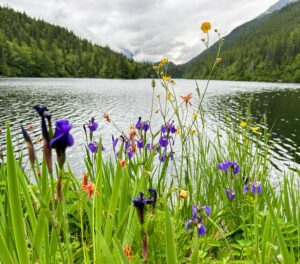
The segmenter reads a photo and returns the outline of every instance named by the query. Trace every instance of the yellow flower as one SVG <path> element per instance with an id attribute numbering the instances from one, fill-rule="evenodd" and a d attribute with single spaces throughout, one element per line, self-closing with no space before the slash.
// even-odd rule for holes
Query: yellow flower
<path id="1" fill-rule="evenodd" d="M 256 127 L 252 127 L 251 130 L 254 132 L 256 132 L 260 129 L 257 125 Z"/>
<path id="2" fill-rule="evenodd" d="M 157 95 L 157 98 L 160 98 L 161 94 L 159 92 Z"/>
<path id="3" fill-rule="evenodd" d="M 193 113 L 192 116 L 195 120 L 197 117 L 197 113 Z"/>
<path id="4" fill-rule="evenodd" d="M 168 58 L 162 58 L 160 61 L 161 64 L 167 64 L 168 62 Z"/>
<path id="5" fill-rule="evenodd" d="M 174 133 L 177 135 L 179 135 L 181 132 L 180 128 L 177 128 L 177 131 Z"/>
<path id="6" fill-rule="evenodd" d="M 160 68 L 157 66 L 153 66 L 153 70 L 154 69 L 156 70 Z"/>
<path id="7" fill-rule="evenodd" d="M 190 135 L 192 135 L 196 134 L 197 131 L 194 129 L 190 130 L 189 134 L 190 132 Z"/>
<path id="8" fill-rule="evenodd" d="M 167 82 L 169 82 L 171 79 L 171 77 L 167 75 L 163 75 L 165 76 L 162 76 L 163 80 Z"/>
<path id="9" fill-rule="evenodd" d="M 216 63 L 219 63 L 223 60 L 219 57 L 217 58 L 216 59 Z"/>
<path id="10" fill-rule="evenodd" d="M 169 100 L 172 98 L 172 95 L 169 91 L 166 96 L 166 99 Z"/>
<path id="11" fill-rule="evenodd" d="M 180 190 L 179 197 L 180 198 L 187 198 L 188 194 L 188 192 L 184 190 Z"/>
<path id="12" fill-rule="evenodd" d="M 158 68 L 164 67 L 163 66 L 163 64 L 161 63 L 159 63 Z"/>
<path id="13" fill-rule="evenodd" d="M 247 126 L 247 122 L 243 121 L 241 121 L 240 124 L 241 127 L 246 127 Z"/>
<path id="14" fill-rule="evenodd" d="M 203 24 L 202 22 L 201 29 L 204 33 L 207 33 L 211 28 L 211 24 L 208 22 L 204 22 Z"/>

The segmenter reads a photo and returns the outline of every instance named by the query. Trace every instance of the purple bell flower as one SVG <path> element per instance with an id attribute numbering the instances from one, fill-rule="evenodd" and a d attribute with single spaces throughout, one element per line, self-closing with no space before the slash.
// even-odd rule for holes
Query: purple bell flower
<path id="1" fill-rule="evenodd" d="M 62 169 L 65 161 L 65 151 L 67 147 L 71 147 L 74 143 L 74 140 L 71 134 L 69 133 L 72 127 L 68 120 L 59 120 L 57 121 L 56 122 L 56 127 L 53 139 L 50 142 L 50 147 L 55 149 L 57 153 L 58 162 L 61 169 Z"/>

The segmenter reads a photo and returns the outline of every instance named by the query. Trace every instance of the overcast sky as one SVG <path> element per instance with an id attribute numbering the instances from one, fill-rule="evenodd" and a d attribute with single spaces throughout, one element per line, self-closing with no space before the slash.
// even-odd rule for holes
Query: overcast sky
<path id="1" fill-rule="evenodd" d="M 200 41 L 203 36 L 199 28 L 202 21 L 210 21 L 212 25 L 225 35 L 237 26 L 256 17 L 278 0 L 0 0 L 1 5 L 7 4 L 17 10 L 24 11 L 31 16 L 41 18 L 52 23 L 64 26 L 70 29 L 76 34 L 101 45 L 107 45 L 116 51 L 127 50 L 134 54 L 134 59 L 139 61 L 146 60 L 154 62 L 163 57 L 167 57 L 177 63 L 185 62 L 197 55 L 204 49 Z"/>

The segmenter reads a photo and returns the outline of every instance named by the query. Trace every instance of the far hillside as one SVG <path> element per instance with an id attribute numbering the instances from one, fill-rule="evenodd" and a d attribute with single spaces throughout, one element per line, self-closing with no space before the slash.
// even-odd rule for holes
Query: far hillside
<path id="1" fill-rule="evenodd" d="M 221 54 L 222 61 L 213 75 L 213 79 L 232 80 L 263 81 L 267 81 L 274 82 L 278 81 L 289 82 L 300 82 L 300 2 L 298 1 L 289 5 L 278 11 L 257 18 L 240 26 L 231 32 L 225 39 Z M 177 77 L 200 79 L 208 77 L 207 58 L 207 52 L 204 52 L 185 64 L 175 67 L 176 72 L 174 72 Z M 215 53 L 218 45 L 214 45 L 209 50 L 210 54 Z"/>
<path id="2" fill-rule="evenodd" d="M 147 63 L 136 63 L 132 59 L 128 59 L 122 54 L 113 51 L 107 47 L 103 47 L 94 44 L 85 39 L 81 39 L 67 29 L 62 27 L 53 25 L 41 20 L 30 18 L 24 13 L 17 12 L 12 9 L 0 6 L 0 76 L 27 77 L 91 77 L 114 78 L 140 78 L 151 77 L 153 74 L 152 66 Z"/>

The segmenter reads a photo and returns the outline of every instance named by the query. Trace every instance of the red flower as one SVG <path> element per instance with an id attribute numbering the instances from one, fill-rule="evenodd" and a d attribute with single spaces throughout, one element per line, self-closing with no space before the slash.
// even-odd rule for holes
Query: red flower
<path id="1" fill-rule="evenodd" d="M 124 250 L 123 248 L 124 252 L 124 254 L 127 256 L 130 261 L 132 261 L 133 257 L 132 253 L 132 249 L 129 245 L 127 248 L 125 244 L 124 246 Z"/>

